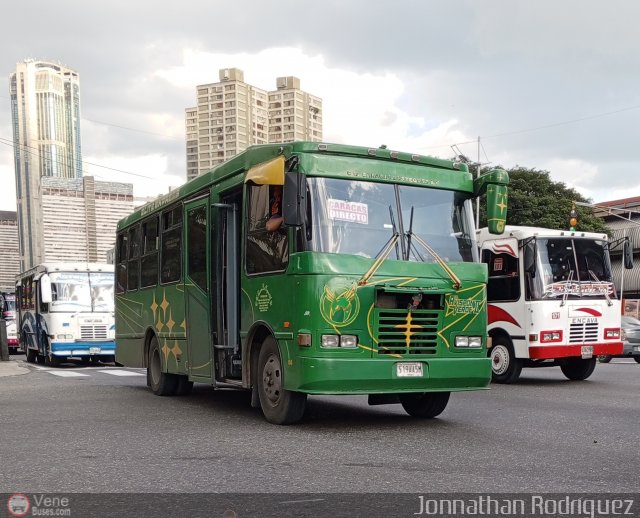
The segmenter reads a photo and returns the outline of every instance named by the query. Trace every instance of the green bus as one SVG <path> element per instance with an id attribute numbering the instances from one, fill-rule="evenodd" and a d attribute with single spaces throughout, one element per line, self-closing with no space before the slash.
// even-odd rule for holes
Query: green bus
<path id="1" fill-rule="evenodd" d="M 474 180 L 466 164 L 385 149 L 307 142 L 294 143 L 253 146 L 233 158 L 141 208 L 118 223 L 116 249 L 116 361 L 124 366 L 147 368 L 147 383 L 156 395 L 182 395 L 190 392 L 194 382 L 250 390 L 253 407 L 260 407 L 267 421 L 283 425 L 301 420 L 309 394 L 368 394 L 370 404 L 400 403 L 412 417 L 435 417 L 445 409 L 451 392 L 486 388 L 491 379 L 491 364 L 487 357 L 486 266 L 479 262 L 471 202 L 486 192 L 488 223 L 493 233 L 501 233 L 505 223 L 508 174 L 497 168 Z"/>

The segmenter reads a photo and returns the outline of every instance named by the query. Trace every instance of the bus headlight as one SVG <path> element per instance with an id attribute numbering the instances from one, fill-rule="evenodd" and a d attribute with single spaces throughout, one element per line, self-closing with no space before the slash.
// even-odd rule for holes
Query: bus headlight
<path id="1" fill-rule="evenodd" d="M 64 340 L 69 340 L 74 338 L 73 334 L 57 334 L 56 337 L 57 339 Z"/>
<path id="2" fill-rule="evenodd" d="M 335 348 L 339 347 L 339 338 L 341 338 L 337 335 L 322 335 L 321 338 L 321 347 L 326 348 Z"/>
<path id="3" fill-rule="evenodd" d="M 478 336 L 457 336 L 455 340 L 455 346 L 461 348 L 482 348 L 482 337 Z"/>
<path id="4" fill-rule="evenodd" d="M 321 335 L 321 347 L 326 348 L 356 348 L 358 344 L 358 339 L 356 335 Z"/>

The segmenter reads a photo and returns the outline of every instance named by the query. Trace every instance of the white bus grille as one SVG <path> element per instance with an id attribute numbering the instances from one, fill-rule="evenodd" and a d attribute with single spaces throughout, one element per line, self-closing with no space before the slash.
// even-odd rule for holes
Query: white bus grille
<path id="1" fill-rule="evenodd" d="M 576 323 L 570 325 L 569 343 L 582 343 L 597 342 L 598 340 L 599 325 L 596 321 L 595 323 Z"/>
<path id="2" fill-rule="evenodd" d="M 107 340 L 107 325 L 81 325 L 80 328 L 80 336 L 82 340 Z"/>

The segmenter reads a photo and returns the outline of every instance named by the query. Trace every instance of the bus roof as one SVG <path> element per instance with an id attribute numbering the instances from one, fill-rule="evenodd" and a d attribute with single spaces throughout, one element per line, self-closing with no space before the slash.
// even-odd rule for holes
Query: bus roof
<path id="1" fill-rule="evenodd" d="M 390 150 L 384 147 L 376 148 L 338 144 L 299 141 L 290 143 L 257 145 L 251 146 L 231 159 L 216 166 L 209 171 L 187 182 L 181 186 L 139 208 L 130 215 L 122 219 L 117 225 L 119 230 L 144 217 L 179 200 L 187 197 L 200 191 L 210 185 L 217 183 L 246 171 L 252 167 L 280 156 L 287 158 L 295 154 L 332 155 L 338 157 L 349 157 L 385 161 L 413 166 L 421 166 L 433 170 L 468 173 L 468 166 L 463 163 L 422 155 Z"/>
<path id="2" fill-rule="evenodd" d="M 520 226 L 506 225 L 503 235 L 493 235 L 489 233 L 487 227 L 477 230 L 477 237 L 480 242 L 488 240 L 502 239 L 512 237 L 520 240 L 532 237 L 556 237 L 579 238 L 585 238 L 599 240 L 608 240 L 607 234 L 600 233 L 550 229 L 542 227 Z"/>
<path id="3" fill-rule="evenodd" d="M 114 265 L 106 263 L 69 262 L 68 263 L 60 262 L 43 263 L 17 275 L 15 280 L 19 280 L 30 275 L 57 272 L 99 272 L 114 273 Z"/>

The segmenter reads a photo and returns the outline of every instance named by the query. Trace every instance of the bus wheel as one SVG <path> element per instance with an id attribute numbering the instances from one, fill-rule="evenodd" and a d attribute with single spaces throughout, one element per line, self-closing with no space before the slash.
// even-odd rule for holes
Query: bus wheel
<path id="1" fill-rule="evenodd" d="M 635 356 L 633 357 L 637 364 L 638 362 L 640 365 L 640 356 Z"/>
<path id="2" fill-rule="evenodd" d="M 610 355 L 601 355 L 599 356 L 598 357 L 598 361 L 601 363 L 607 363 L 611 362 L 612 358 L 612 356 Z"/>
<path id="3" fill-rule="evenodd" d="M 573 358 L 566 359 L 560 366 L 563 373 L 569 380 L 585 380 L 593 373 L 596 365 L 596 358 L 594 357 L 589 359 Z"/>
<path id="4" fill-rule="evenodd" d="M 492 366 L 492 380 L 497 383 L 513 383 L 517 381 L 520 375 L 522 368 L 522 361 L 516 357 L 512 345 L 503 337 L 495 337 L 493 347 L 489 350 Z"/>
<path id="5" fill-rule="evenodd" d="M 150 384 L 151 389 L 156 395 L 163 396 L 170 396 L 176 393 L 178 386 L 178 378 L 175 374 L 171 374 L 162 372 L 162 365 L 160 349 L 158 344 L 157 337 L 153 336 L 150 343 L 147 373 L 147 378 Z"/>
<path id="6" fill-rule="evenodd" d="M 50 345 L 47 340 L 45 343 L 45 365 L 53 367 L 58 367 L 62 363 L 63 359 L 60 357 L 53 354 L 50 349 Z"/>
<path id="7" fill-rule="evenodd" d="M 274 338 L 269 336 L 264 341 L 260 350 L 258 360 L 258 370 L 253 382 L 258 384 L 258 392 L 261 408 L 266 420 L 274 424 L 290 424 L 299 421 L 303 416 L 306 404 L 307 394 L 287 390 L 283 388 L 283 376 L 280 356 L 277 344 Z"/>
<path id="8" fill-rule="evenodd" d="M 35 363 L 38 355 L 37 356 L 37 351 L 26 347 L 26 359 L 28 363 Z"/>
<path id="9" fill-rule="evenodd" d="M 399 398 L 402 405 L 406 412 L 412 417 L 425 418 L 432 418 L 441 414 L 445 409 L 448 403 L 450 396 L 450 392 L 435 392 L 431 393 L 422 393 L 400 394 Z"/>

